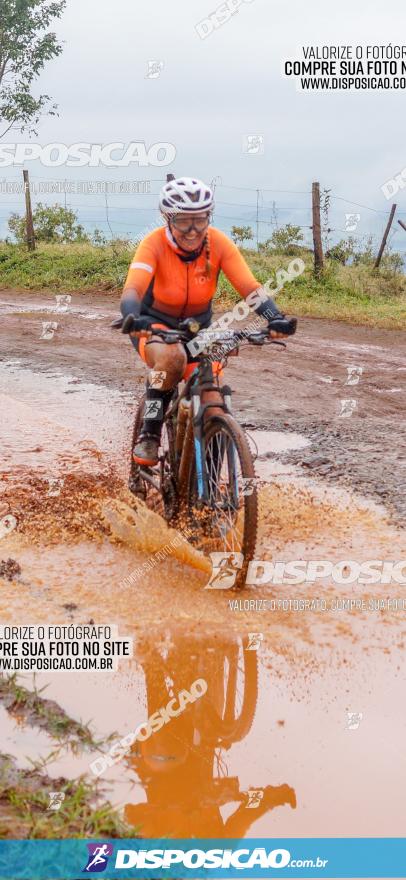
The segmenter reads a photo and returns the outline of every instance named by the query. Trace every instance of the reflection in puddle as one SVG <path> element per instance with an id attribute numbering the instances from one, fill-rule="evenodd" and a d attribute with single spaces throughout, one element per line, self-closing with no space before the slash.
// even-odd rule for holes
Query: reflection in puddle
<path id="1" fill-rule="evenodd" d="M 310 666 L 295 667 L 278 662 L 269 642 L 259 652 L 248 650 L 248 637 L 207 636 L 204 640 L 168 631 L 138 647 L 137 660 L 143 668 L 147 703 L 144 718 L 150 717 L 175 699 L 199 677 L 207 682 L 207 693 L 141 743 L 134 744 L 125 765 L 132 784 L 123 801 L 126 821 L 140 828 L 143 836 L 204 837 L 285 836 L 328 834 L 333 822 L 336 834 L 378 834 L 385 824 L 385 833 L 400 833 L 402 825 L 402 792 L 396 780 L 404 771 L 402 749 L 406 720 L 398 711 L 403 685 L 399 665 L 388 658 L 377 667 L 371 681 L 371 666 L 355 648 L 351 666 L 329 664 L 324 673 Z M 127 711 L 125 731 L 135 730 L 140 718 Z M 352 801 L 357 803 L 357 816 L 348 812 L 349 784 Z M 348 723 L 355 713 L 362 720 L 355 728 Z M 387 806 L 384 824 L 381 811 L 382 797 Z"/>
<path id="2" fill-rule="evenodd" d="M 100 737 L 114 736 L 99 752 L 91 751 L 72 756 L 65 751 L 46 766 L 52 779 L 61 774 L 73 779 L 86 772 L 94 781 L 89 765 L 104 756 L 120 757 L 99 778 L 101 799 L 106 797 L 121 810 L 125 820 L 146 837 L 179 837 L 310 836 L 329 836 L 333 824 L 336 836 L 390 836 L 403 834 L 404 765 L 403 746 L 406 730 L 406 718 L 401 709 L 404 686 L 404 663 L 402 655 L 368 657 L 355 644 L 346 656 L 315 648 L 307 661 L 296 662 L 274 652 L 272 635 L 264 629 L 264 637 L 258 651 L 248 649 L 255 641 L 247 635 L 227 637 L 220 631 L 195 636 L 185 629 L 149 630 L 148 636 L 137 642 L 134 658 L 115 675 L 83 674 L 76 682 L 69 676 L 47 678 L 44 673 L 37 676 L 37 687 L 51 681 L 45 696 L 54 697 L 71 717 L 91 717 L 91 728 Z M 8 743 L 12 752 L 30 754 L 34 735 L 29 732 L 16 738 L 11 728 Z M 195 681 L 204 679 L 208 690 L 193 702 L 185 699 Z M 154 716 L 155 731 L 149 735 L 143 723 Z M 135 731 L 141 726 L 143 741 L 134 742 Z M 178 711 L 183 700 L 183 711 L 173 718 L 170 713 Z M 47 745 L 41 733 L 40 751 Z M 166 721 L 157 730 L 159 716 Z M 124 739 L 127 748 L 116 747 Z"/>
<path id="3" fill-rule="evenodd" d="M 185 636 L 173 640 L 169 634 L 165 641 L 138 653 L 138 659 L 143 665 L 147 695 L 148 718 L 167 706 L 179 709 L 179 695 L 189 691 L 194 681 L 203 679 L 207 685 L 206 693 L 142 742 L 134 744 L 128 764 L 138 778 L 138 789 L 142 787 L 145 801 L 126 803 L 124 811 L 126 821 L 135 826 L 141 826 L 143 836 L 153 837 L 170 835 L 176 837 L 245 837 L 254 822 L 275 808 L 285 805 L 296 808 L 296 794 L 289 784 L 260 786 L 258 777 L 243 791 L 238 776 L 229 774 L 228 753 L 233 745 L 244 740 L 249 735 L 254 721 L 258 697 L 258 664 L 256 651 L 247 650 L 248 640 L 207 637 L 204 642 Z"/>

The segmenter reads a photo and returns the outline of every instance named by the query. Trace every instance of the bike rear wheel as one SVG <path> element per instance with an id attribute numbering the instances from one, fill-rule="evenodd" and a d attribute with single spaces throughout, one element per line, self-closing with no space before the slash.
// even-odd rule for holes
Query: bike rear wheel
<path id="1" fill-rule="evenodd" d="M 226 414 L 216 416 L 209 420 L 204 429 L 204 462 L 207 478 L 209 499 L 207 504 L 199 500 L 195 453 L 191 454 L 187 479 L 186 496 L 186 505 L 189 522 L 196 535 L 195 542 L 205 553 L 218 552 L 232 555 L 240 552 L 243 558 L 234 584 L 235 588 L 243 586 L 248 563 L 254 558 L 257 531 L 258 507 L 254 465 L 251 453 L 244 432 L 232 416 Z"/>

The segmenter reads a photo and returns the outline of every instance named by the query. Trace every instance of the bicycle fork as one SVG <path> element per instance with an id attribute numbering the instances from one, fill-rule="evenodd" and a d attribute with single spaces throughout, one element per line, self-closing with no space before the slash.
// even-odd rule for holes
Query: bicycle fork
<path id="1" fill-rule="evenodd" d="M 208 504 L 212 501 L 206 464 L 206 455 L 204 426 L 206 412 L 211 409 L 220 409 L 227 413 L 231 413 L 231 390 L 228 385 L 221 388 L 212 384 L 204 384 L 191 389 L 192 407 L 191 421 L 193 438 L 193 449 L 195 458 L 198 499 Z M 222 396 L 222 402 L 202 403 L 202 395 L 203 391 L 213 391 L 220 392 Z M 237 473 L 235 463 L 235 450 L 233 446 L 231 452 L 234 489 L 238 498 Z M 218 453 L 222 455 L 222 449 Z"/>

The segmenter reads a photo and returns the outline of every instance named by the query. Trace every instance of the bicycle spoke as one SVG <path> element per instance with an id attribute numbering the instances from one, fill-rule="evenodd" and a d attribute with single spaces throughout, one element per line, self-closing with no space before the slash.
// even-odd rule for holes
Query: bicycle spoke
<path id="1" fill-rule="evenodd" d="M 189 475 L 188 490 L 188 509 L 196 536 L 196 543 L 204 553 L 221 552 L 225 554 L 243 554 L 241 575 L 237 575 L 238 589 L 243 582 L 244 567 L 254 553 L 257 518 L 257 504 L 256 493 L 247 494 L 243 490 L 245 480 L 253 478 L 253 467 L 251 455 L 242 431 L 232 418 L 226 417 L 211 421 L 205 432 L 204 455 L 204 466 L 206 485 L 206 492 L 203 500 L 199 495 L 196 472 L 196 463 L 194 459 Z M 230 558 L 231 569 L 238 564 L 234 556 L 234 561 Z"/>
<path id="2" fill-rule="evenodd" d="M 206 449 L 206 460 L 208 483 L 209 502 L 213 511 L 214 529 L 224 542 L 224 549 L 228 552 L 238 551 L 241 547 L 243 531 L 241 501 L 235 497 L 235 486 L 241 481 L 241 474 L 238 473 L 235 460 L 236 456 L 233 442 L 225 433 L 219 431 L 210 439 Z"/>

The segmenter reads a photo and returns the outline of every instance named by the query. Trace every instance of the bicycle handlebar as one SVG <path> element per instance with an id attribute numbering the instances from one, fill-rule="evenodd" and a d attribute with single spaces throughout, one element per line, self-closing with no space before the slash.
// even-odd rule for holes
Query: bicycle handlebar
<path id="1" fill-rule="evenodd" d="M 285 346 L 284 342 L 270 338 L 270 329 L 290 335 L 296 331 L 297 318 L 282 318 L 274 320 L 272 328 L 268 327 L 248 334 L 243 330 L 215 331 L 215 337 L 210 342 L 210 328 L 201 333 L 207 333 L 208 340 L 207 345 L 237 345 L 244 341 L 253 345 L 276 344 Z M 151 332 L 154 336 L 158 336 L 167 344 L 175 344 L 179 342 L 187 343 L 198 333 L 200 326 L 196 320 L 192 318 L 185 319 L 179 326 L 177 330 L 154 328 L 145 326 L 151 319 L 138 318 L 133 315 L 129 315 L 124 318 L 121 317 L 112 322 L 111 327 L 115 329 L 121 329 L 124 334 L 140 331 Z"/>

